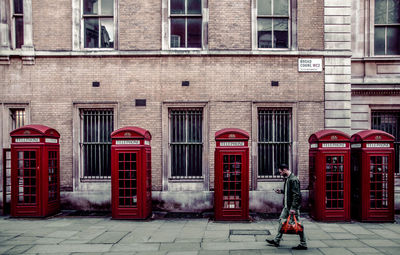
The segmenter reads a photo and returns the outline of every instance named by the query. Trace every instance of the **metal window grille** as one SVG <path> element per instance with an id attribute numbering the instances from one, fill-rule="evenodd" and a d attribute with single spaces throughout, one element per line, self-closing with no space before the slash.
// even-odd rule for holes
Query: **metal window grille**
<path id="1" fill-rule="evenodd" d="M 25 109 L 12 109 L 10 110 L 11 122 L 11 126 L 12 130 L 14 130 L 25 125 Z"/>
<path id="2" fill-rule="evenodd" d="M 372 111 L 371 116 L 371 128 L 384 131 L 394 136 L 395 138 L 394 146 L 395 150 L 395 170 L 394 168 L 395 175 L 400 176 L 400 111 Z"/>
<path id="3" fill-rule="evenodd" d="M 276 178 L 280 176 L 277 171 L 280 164 L 285 163 L 289 165 L 291 161 L 292 135 L 291 137 L 291 109 L 259 109 L 258 114 L 258 178 Z"/>
<path id="4" fill-rule="evenodd" d="M 83 173 L 82 178 L 87 179 L 106 179 L 111 177 L 111 139 L 110 135 L 113 130 L 113 124 L 114 120 L 113 109 L 104 109 L 100 110 L 96 109 L 82 109 L 81 112 L 81 144 L 80 142 Z"/>
<path id="5" fill-rule="evenodd" d="M 170 120 L 170 140 L 171 162 L 171 178 L 179 179 L 196 178 L 202 178 L 202 153 L 203 149 L 202 132 L 202 109 L 172 109 L 169 116 Z"/>
<path id="6" fill-rule="evenodd" d="M 383 209 L 388 208 L 388 156 L 371 156 L 370 159 L 370 209 Z"/>
<path id="7" fill-rule="evenodd" d="M 343 209 L 344 203 L 344 156 L 326 156 L 326 208 L 333 209 Z"/>

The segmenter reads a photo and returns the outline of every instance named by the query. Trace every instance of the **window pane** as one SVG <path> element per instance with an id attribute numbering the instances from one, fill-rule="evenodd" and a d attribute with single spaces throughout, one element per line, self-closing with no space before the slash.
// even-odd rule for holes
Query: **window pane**
<path id="1" fill-rule="evenodd" d="M 105 19 L 101 19 L 101 48 L 113 48 L 114 46 L 114 27 L 113 18 L 103 18 Z"/>
<path id="2" fill-rule="evenodd" d="M 271 9 L 272 3 L 271 5 L 271 0 L 258 0 L 257 3 L 258 16 L 259 15 L 270 15 L 272 14 Z"/>
<path id="3" fill-rule="evenodd" d="M 375 38 L 374 43 L 375 55 L 384 55 L 385 53 L 385 28 L 383 27 L 375 27 Z"/>
<path id="4" fill-rule="evenodd" d="M 274 10 L 273 14 L 276 15 L 288 15 L 288 0 L 274 0 Z"/>
<path id="5" fill-rule="evenodd" d="M 15 17 L 15 43 L 16 43 L 15 47 L 20 49 L 24 42 L 23 43 L 24 37 L 23 19 L 23 17 Z"/>
<path id="6" fill-rule="evenodd" d="M 375 0 L 375 24 L 386 24 L 386 20 L 387 4 L 387 0 Z"/>
<path id="7" fill-rule="evenodd" d="M 202 22 L 201 18 L 189 18 L 187 19 L 188 25 L 188 30 L 187 47 L 192 48 L 200 48 L 201 46 L 201 34 Z"/>
<path id="8" fill-rule="evenodd" d="M 104 15 L 113 15 L 114 11 L 113 8 L 114 10 L 113 4 L 114 6 L 114 0 L 102 0 L 101 5 L 102 6 L 101 9 L 101 14 Z"/>
<path id="9" fill-rule="evenodd" d="M 84 0 L 83 6 L 84 12 L 84 14 L 98 14 L 98 0 Z"/>
<path id="10" fill-rule="evenodd" d="M 388 5 L 388 24 L 399 23 L 400 23 L 400 1 L 398 0 L 389 0 Z"/>
<path id="11" fill-rule="evenodd" d="M 98 48 L 99 46 L 98 38 L 99 36 L 99 32 L 98 19 L 94 18 L 90 19 L 85 19 L 84 26 L 84 33 L 85 37 L 84 39 L 85 43 L 84 47 L 87 48 Z"/>
<path id="12" fill-rule="evenodd" d="M 288 20 L 286 19 L 275 19 L 273 20 L 274 26 L 274 47 L 279 48 L 288 48 Z"/>
<path id="13" fill-rule="evenodd" d="M 171 14 L 184 14 L 185 12 L 185 0 L 170 0 L 170 5 Z"/>
<path id="14" fill-rule="evenodd" d="M 174 48 L 185 47 L 185 19 L 183 18 L 171 18 L 171 47 Z"/>
<path id="15" fill-rule="evenodd" d="M 388 27 L 387 30 L 387 54 L 390 55 L 400 55 L 400 27 Z"/>
<path id="16" fill-rule="evenodd" d="M 14 0 L 14 14 L 23 14 L 23 0 Z"/>
<path id="17" fill-rule="evenodd" d="M 188 7 L 187 5 L 188 14 L 201 14 L 201 0 L 187 0 L 187 1 Z"/>
<path id="18" fill-rule="evenodd" d="M 272 48 L 272 19 L 266 18 L 264 19 L 258 19 L 258 47 L 261 48 Z"/>

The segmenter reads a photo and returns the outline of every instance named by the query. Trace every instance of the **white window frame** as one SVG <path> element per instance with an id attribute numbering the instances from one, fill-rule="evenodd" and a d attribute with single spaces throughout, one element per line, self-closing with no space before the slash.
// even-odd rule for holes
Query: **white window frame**
<path id="1" fill-rule="evenodd" d="M 185 51 L 189 50 L 193 51 L 208 50 L 208 41 L 207 37 L 208 25 L 208 0 L 201 0 L 202 7 L 202 11 L 201 15 L 202 21 L 201 47 L 197 48 L 184 48 L 186 47 L 179 48 L 171 47 L 170 40 L 171 42 L 171 19 L 170 4 L 170 0 L 162 0 L 162 50 L 175 50 L 180 51 L 184 50 Z M 184 16 L 186 15 L 181 15 Z"/>
<path id="2" fill-rule="evenodd" d="M 80 114 L 83 109 L 103 110 L 108 109 L 113 109 L 113 120 L 114 130 L 118 129 L 118 118 L 119 114 L 117 102 L 94 103 L 88 102 L 89 103 L 81 102 L 74 102 L 73 105 L 74 110 L 73 111 L 73 157 L 73 186 L 75 190 L 85 190 L 96 189 L 100 188 L 100 190 L 108 187 L 110 183 L 111 178 L 93 179 L 88 179 L 84 178 L 83 171 L 81 150 L 80 146 L 81 140 L 81 133 L 82 131 Z M 96 186 L 90 185 L 94 183 Z"/>
<path id="3" fill-rule="evenodd" d="M 400 55 L 386 55 L 388 54 L 376 55 L 375 52 L 375 0 L 365 0 L 365 6 L 369 6 L 369 8 L 365 8 L 366 14 L 365 12 L 367 18 L 370 20 L 366 23 L 368 24 L 369 22 L 369 43 L 370 55 L 376 57 L 387 57 L 394 56 L 399 57 Z M 385 44 L 385 53 L 387 49 Z M 385 41 L 388 40 L 386 36 Z"/>
<path id="4" fill-rule="evenodd" d="M 80 50 L 85 51 L 114 51 L 118 49 L 118 0 L 114 0 L 114 10 L 113 14 L 114 28 L 113 26 L 114 32 L 114 48 L 100 48 L 102 47 L 94 48 L 84 48 L 84 25 L 83 2 L 85 0 L 72 0 L 72 20 L 73 18 L 72 27 L 72 33 L 73 37 L 72 43 L 72 47 L 75 52 Z M 96 15 L 100 19 L 102 16 Z"/>
<path id="5" fill-rule="evenodd" d="M 269 51 L 282 51 L 295 50 L 297 47 L 297 28 L 296 23 L 297 17 L 296 13 L 297 7 L 297 0 L 288 0 L 288 16 L 289 14 L 288 21 L 288 48 L 259 48 L 258 45 L 258 7 L 257 9 L 258 4 L 258 0 L 251 0 L 252 2 L 252 50 Z"/>
<path id="6" fill-rule="evenodd" d="M 200 191 L 209 189 L 209 165 L 208 167 L 209 149 L 208 126 L 209 111 L 207 103 L 184 103 L 164 102 L 162 108 L 162 167 L 163 171 L 162 180 L 162 187 L 164 191 L 171 190 L 192 190 Z M 182 178 L 184 179 L 171 178 L 171 162 L 170 139 L 170 122 L 169 115 L 170 109 L 183 109 L 187 108 L 189 109 L 198 108 L 203 110 L 202 131 L 203 152 L 202 155 L 202 178 Z"/>

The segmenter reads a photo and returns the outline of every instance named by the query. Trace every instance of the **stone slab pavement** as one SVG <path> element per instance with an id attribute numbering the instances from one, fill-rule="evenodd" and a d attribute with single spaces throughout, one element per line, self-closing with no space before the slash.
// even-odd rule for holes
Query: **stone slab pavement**
<path id="1" fill-rule="evenodd" d="M 12 218 L 0 215 L 0 254 L 41 254 L 72 255 L 84 254 L 91 255 L 99 254 L 178 255 L 232 255 L 303 254 L 347 255 L 354 254 L 366 255 L 371 254 L 400 254 L 400 226 L 399 221 L 392 223 L 363 223 L 354 221 L 346 223 L 333 223 L 317 222 L 305 216 L 303 219 L 309 247 L 308 251 L 297 251 L 290 248 L 298 244 L 299 240 L 298 236 L 285 235 L 279 248 L 266 246 L 265 238 L 272 238 L 276 234 L 277 226 L 277 219 L 254 219 L 250 222 L 216 222 L 207 218 L 184 219 L 180 218 L 167 218 L 136 221 L 132 220 L 114 220 L 109 217 L 73 217 L 60 215 L 44 219 Z"/>

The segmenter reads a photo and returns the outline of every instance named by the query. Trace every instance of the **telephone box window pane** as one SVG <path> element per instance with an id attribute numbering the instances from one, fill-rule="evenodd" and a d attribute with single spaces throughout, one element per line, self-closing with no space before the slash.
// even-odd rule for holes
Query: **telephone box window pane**
<path id="1" fill-rule="evenodd" d="M 101 14 L 104 15 L 110 15 L 112 16 L 114 12 L 114 0 L 102 0 L 101 5 Z"/>
<path id="2" fill-rule="evenodd" d="M 389 0 L 388 3 L 388 23 L 392 23 L 390 24 L 396 23 L 400 23 L 400 2 L 397 0 Z"/>
<path id="3" fill-rule="evenodd" d="M 58 160 L 56 151 L 49 151 L 48 158 L 49 162 L 48 171 L 49 181 L 48 186 L 49 184 L 49 191 L 48 196 L 49 194 L 49 202 L 57 200 L 57 188 L 58 190 L 57 183 L 58 165 L 57 160 Z"/>
<path id="4" fill-rule="evenodd" d="M 227 209 L 238 209 L 242 207 L 240 202 L 241 198 L 241 187 L 242 187 L 241 183 L 242 181 L 241 176 L 242 166 L 241 161 L 242 163 L 241 155 L 223 155 L 223 167 L 224 171 L 223 175 L 223 207 Z"/>
<path id="5" fill-rule="evenodd" d="M 288 0 L 274 0 L 274 15 L 288 15 Z"/>
<path id="6" fill-rule="evenodd" d="M 370 191 L 371 209 L 379 209 L 383 208 L 386 209 L 388 205 L 387 200 L 388 202 L 388 192 L 387 188 L 388 174 L 388 156 L 370 156 Z"/>
<path id="7" fill-rule="evenodd" d="M 258 15 L 270 15 L 272 14 L 271 10 L 272 5 L 271 0 L 258 0 L 257 3 L 257 7 Z"/>
<path id="8" fill-rule="evenodd" d="M 185 12 L 185 0 L 170 0 L 170 6 L 171 14 L 184 14 Z"/>
<path id="9" fill-rule="evenodd" d="M 85 39 L 84 37 L 85 44 L 85 48 L 98 48 L 99 46 L 99 20 L 96 18 L 90 18 L 84 20 L 84 29 Z"/>
<path id="10" fill-rule="evenodd" d="M 83 6 L 84 12 L 84 14 L 98 14 L 98 0 L 84 0 Z"/>
<path id="11" fill-rule="evenodd" d="M 185 44 L 185 19 L 183 18 L 171 18 L 171 48 L 182 48 L 186 47 Z"/>
<path id="12" fill-rule="evenodd" d="M 344 170 L 343 172 L 344 156 L 326 156 L 325 161 L 326 159 L 326 208 L 331 209 L 342 209 L 343 207 L 344 191 L 343 193 L 344 183 Z"/>
<path id="13" fill-rule="evenodd" d="M 386 24 L 387 20 L 387 0 L 375 0 L 375 24 Z"/>
<path id="14" fill-rule="evenodd" d="M 17 186 L 18 194 L 18 204 L 32 204 L 36 203 L 36 151 L 25 151 L 18 153 L 18 162 L 24 162 L 23 164 L 19 164 L 17 169 L 18 173 L 18 182 Z"/>
<path id="15" fill-rule="evenodd" d="M 187 13 L 190 14 L 201 14 L 201 0 L 187 0 Z"/>
<path id="16" fill-rule="evenodd" d="M 113 18 L 105 18 L 100 20 L 101 22 L 101 48 L 113 48 L 114 46 L 114 25 Z"/>
<path id="17" fill-rule="evenodd" d="M 279 19 L 275 18 L 277 19 L 273 19 L 274 29 L 274 48 L 287 48 L 288 46 L 288 20 L 286 19 Z"/>
<path id="18" fill-rule="evenodd" d="M 190 48 L 197 48 L 201 47 L 201 34 L 202 22 L 201 18 L 188 18 L 187 20 L 188 26 L 188 30 L 187 47 Z"/>
<path id="19" fill-rule="evenodd" d="M 119 170 L 118 168 L 119 176 L 119 184 L 118 188 L 119 192 L 119 207 L 137 207 L 137 170 L 136 153 L 119 153 L 119 165 Z"/>
<path id="20" fill-rule="evenodd" d="M 387 54 L 390 55 L 400 55 L 400 26 L 398 27 L 388 27 L 387 30 Z"/>

